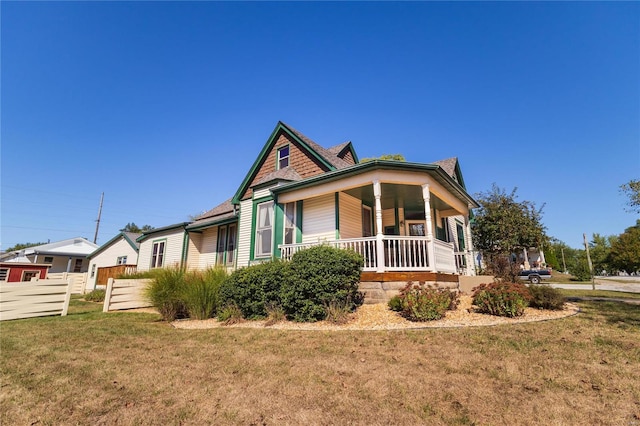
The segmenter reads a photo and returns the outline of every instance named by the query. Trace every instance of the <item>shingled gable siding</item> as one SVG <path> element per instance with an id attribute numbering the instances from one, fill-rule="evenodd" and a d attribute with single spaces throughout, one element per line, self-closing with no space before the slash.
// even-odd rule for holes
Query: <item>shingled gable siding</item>
<path id="1" fill-rule="evenodd" d="M 138 253 L 122 236 L 121 238 L 99 253 L 94 257 L 90 259 L 90 263 L 89 272 L 93 269 L 93 265 L 97 265 L 93 277 L 89 274 L 87 284 L 87 288 L 91 289 L 95 288 L 97 277 L 97 268 L 112 266 L 116 266 L 118 257 L 127 256 L 126 264 L 131 265 L 135 265 L 138 257 Z"/>
<path id="2" fill-rule="evenodd" d="M 341 158 L 347 162 L 353 165 L 355 164 L 355 161 L 350 151 L 347 151 L 345 154 L 340 157 Z"/>
<path id="3" fill-rule="evenodd" d="M 184 234 L 185 232 L 183 228 L 173 229 L 151 235 L 140 243 L 137 271 L 145 271 L 150 269 L 153 243 L 160 240 L 166 240 L 165 255 L 163 262 L 163 267 L 178 266 L 180 265 L 184 240 Z"/>
<path id="4" fill-rule="evenodd" d="M 335 194 L 328 194 L 322 196 L 304 200 L 303 210 L 302 243 L 308 243 L 322 241 L 326 240 L 329 241 L 336 239 L 335 220 Z"/>
<path id="5" fill-rule="evenodd" d="M 237 252 L 237 266 L 240 267 L 248 266 L 250 257 L 252 222 L 252 215 L 253 201 L 249 199 L 240 202 L 240 210 Z"/>
<path id="6" fill-rule="evenodd" d="M 289 144 L 289 167 L 294 169 L 303 179 L 309 177 L 324 173 L 330 170 L 326 166 L 322 165 L 285 134 L 281 134 L 269 153 L 246 191 L 241 198 L 242 201 L 253 197 L 251 186 L 258 182 L 270 173 L 276 171 L 276 159 L 278 149 Z"/>

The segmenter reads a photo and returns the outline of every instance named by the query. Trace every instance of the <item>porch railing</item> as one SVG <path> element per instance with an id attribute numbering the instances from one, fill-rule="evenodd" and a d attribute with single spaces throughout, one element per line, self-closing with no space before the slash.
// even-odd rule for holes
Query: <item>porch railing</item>
<path id="1" fill-rule="evenodd" d="M 385 253 L 385 270 L 394 271 L 423 271 L 430 270 L 428 254 L 429 239 L 425 237 L 397 236 L 384 236 L 383 238 Z"/>
<path id="2" fill-rule="evenodd" d="M 436 269 L 437 272 L 452 273 L 456 273 L 457 271 L 455 260 L 454 250 L 453 243 L 436 240 L 434 242 L 434 249 Z"/>
<path id="3" fill-rule="evenodd" d="M 355 251 L 364 257 L 364 265 L 363 270 L 367 271 L 376 270 L 377 266 L 376 247 L 376 237 L 364 237 L 362 238 L 347 239 L 330 241 L 319 241 L 315 242 L 281 245 L 279 247 L 281 251 L 281 258 L 285 260 L 290 260 L 294 254 L 301 250 L 322 244 L 327 244 L 333 247 L 344 249 L 350 249 Z"/>

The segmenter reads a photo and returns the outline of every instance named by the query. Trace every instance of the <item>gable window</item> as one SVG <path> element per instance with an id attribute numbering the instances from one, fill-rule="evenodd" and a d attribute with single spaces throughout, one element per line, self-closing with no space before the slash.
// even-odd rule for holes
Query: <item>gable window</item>
<path id="1" fill-rule="evenodd" d="M 255 249 L 254 253 L 256 257 L 263 257 L 270 256 L 272 248 L 273 214 L 273 201 L 262 203 L 257 205 L 256 228 Z"/>
<path id="2" fill-rule="evenodd" d="M 289 145 L 282 147 L 277 150 L 277 163 L 278 169 L 281 169 L 289 166 Z"/>
<path id="3" fill-rule="evenodd" d="M 296 204 L 293 202 L 284 204 L 284 235 L 283 244 L 293 244 L 295 241 L 296 225 L 295 221 L 296 215 Z"/>
<path id="4" fill-rule="evenodd" d="M 44 259 L 44 263 L 53 263 L 53 256 L 45 256 Z"/>
<path id="5" fill-rule="evenodd" d="M 159 241 L 153 243 L 151 262 L 151 268 L 158 268 L 163 266 L 163 264 L 165 253 L 166 241 Z"/>
<path id="6" fill-rule="evenodd" d="M 82 267 L 83 259 L 77 259 L 76 258 L 73 272 L 76 273 L 77 273 L 81 272 Z"/>
<path id="7" fill-rule="evenodd" d="M 9 272 L 9 268 L 0 268 L 0 281 L 7 281 Z"/>
<path id="8" fill-rule="evenodd" d="M 122 265 L 127 263 L 127 256 L 119 256 L 121 257 L 117 257 L 117 261 L 116 264 L 118 265 Z"/>

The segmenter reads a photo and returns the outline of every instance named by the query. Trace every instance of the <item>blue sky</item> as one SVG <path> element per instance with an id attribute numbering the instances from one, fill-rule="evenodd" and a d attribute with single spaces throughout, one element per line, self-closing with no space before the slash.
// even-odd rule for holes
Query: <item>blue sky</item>
<path id="1" fill-rule="evenodd" d="M 1 2 L 1 249 L 20 243 L 85 236 L 92 241 L 101 191 L 105 194 L 98 244 L 110 240 L 128 221 L 158 227 L 188 220 L 188 216 L 207 210 L 232 196 L 279 119 L 327 147 L 351 139 L 360 157 L 402 152 L 409 161 L 429 162 L 457 155 L 470 194 L 487 191 L 493 183 L 509 190 L 517 186 L 519 199 L 545 204 L 543 220 L 550 235 L 579 248 L 583 233 L 618 234 L 635 223 L 637 215 L 626 213 L 619 185 L 640 177 L 640 2 L 580 3 L 415 3 L 341 3 Z"/>

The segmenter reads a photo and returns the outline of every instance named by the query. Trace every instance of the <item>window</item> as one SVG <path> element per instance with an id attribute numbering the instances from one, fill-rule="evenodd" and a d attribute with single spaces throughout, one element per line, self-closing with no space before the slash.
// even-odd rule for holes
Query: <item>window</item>
<path id="1" fill-rule="evenodd" d="M 256 217 L 256 234 L 254 252 L 255 257 L 263 257 L 270 256 L 272 248 L 273 214 L 273 201 L 269 201 L 258 205 Z"/>
<path id="2" fill-rule="evenodd" d="M 296 223 L 295 224 L 296 212 L 296 206 L 294 202 L 284 204 L 284 233 L 283 244 L 291 244 L 295 243 Z"/>
<path id="3" fill-rule="evenodd" d="M 152 255 L 151 260 L 151 268 L 158 268 L 163 266 L 163 261 L 164 261 L 166 241 L 159 241 L 153 243 Z"/>
<path id="4" fill-rule="evenodd" d="M 83 261 L 83 259 L 77 259 L 76 258 L 73 272 L 76 273 L 77 273 L 81 272 Z"/>
<path id="5" fill-rule="evenodd" d="M 289 166 L 289 146 L 287 145 L 277 150 L 277 168 L 280 169 L 284 168 Z"/>
<path id="6" fill-rule="evenodd" d="M 21 281 L 23 282 L 27 282 L 31 281 L 31 279 L 40 277 L 40 271 L 34 270 L 26 270 L 22 272 L 22 277 Z"/>
<path id="7" fill-rule="evenodd" d="M 465 251 L 466 247 L 465 243 L 464 230 L 463 225 L 460 223 L 456 221 L 456 228 L 458 244 L 458 251 Z"/>
<path id="8" fill-rule="evenodd" d="M 52 257 L 54 256 L 45 256 L 44 259 L 44 263 L 53 263 L 54 258 Z"/>
<path id="9" fill-rule="evenodd" d="M 95 275 L 96 268 L 96 264 L 93 264 L 91 268 L 91 273 L 90 277 L 93 278 Z"/>
<path id="10" fill-rule="evenodd" d="M 373 235 L 372 228 L 373 230 L 372 223 L 372 212 L 371 208 L 367 206 L 363 206 L 362 215 L 363 237 L 368 237 Z"/>
<path id="11" fill-rule="evenodd" d="M 7 281 L 9 273 L 9 268 L 0 268 L 0 281 Z"/>
<path id="12" fill-rule="evenodd" d="M 227 239 L 226 263 L 228 266 L 233 266 L 235 259 L 234 257 L 236 245 L 236 228 L 237 230 L 236 224 L 230 224 L 228 228 Z"/>
<path id="13" fill-rule="evenodd" d="M 219 226 L 218 235 L 216 263 L 218 265 L 222 265 L 233 266 L 234 260 L 236 241 L 236 224 L 230 224 L 227 226 Z"/>
<path id="14" fill-rule="evenodd" d="M 218 230 L 218 234 L 216 263 L 218 265 L 222 265 L 224 262 L 224 255 L 226 250 L 227 238 L 227 227 L 220 226 Z"/>
<path id="15" fill-rule="evenodd" d="M 119 265 L 123 265 L 127 263 L 127 256 L 119 256 L 121 257 L 117 257 L 117 261 L 116 264 Z"/>

